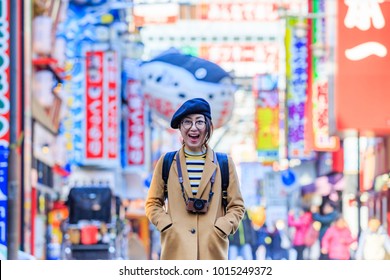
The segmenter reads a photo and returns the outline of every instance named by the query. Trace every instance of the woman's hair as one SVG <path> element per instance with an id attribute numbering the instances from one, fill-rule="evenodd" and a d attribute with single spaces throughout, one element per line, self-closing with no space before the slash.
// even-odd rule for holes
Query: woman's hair
<path id="1" fill-rule="evenodd" d="M 328 213 L 324 213 L 326 212 L 324 211 L 326 206 L 327 206 L 331 207 L 333 211 L 337 209 L 335 203 L 328 199 L 324 199 L 326 200 L 323 200 L 323 202 L 320 207 L 320 213 L 323 215 Z"/>
<path id="2" fill-rule="evenodd" d="M 206 128 L 206 133 L 205 142 L 203 143 L 204 145 L 208 143 L 212 135 L 213 131 L 213 125 L 211 119 L 209 119 L 209 118 L 205 116 L 206 127 L 205 130 Z"/>

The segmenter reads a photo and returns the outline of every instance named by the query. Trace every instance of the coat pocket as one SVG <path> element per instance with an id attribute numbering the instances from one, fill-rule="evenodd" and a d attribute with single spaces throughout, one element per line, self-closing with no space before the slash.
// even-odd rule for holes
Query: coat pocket
<path id="1" fill-rule="evenodd" d="M 218 237 L 219 237 L 224 240 L 227 239 L 227 234 L 225 233 L 220 229 L 216 226 L 214 224 L 214 231 Z"/>

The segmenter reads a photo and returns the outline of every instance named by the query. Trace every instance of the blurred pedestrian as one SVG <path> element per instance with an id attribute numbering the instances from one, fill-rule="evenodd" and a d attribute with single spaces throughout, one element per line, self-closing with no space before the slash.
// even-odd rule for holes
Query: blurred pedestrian
<path id="1" fill-rule="evenodd" d="M 303 260 L 304 258 L 303 253 L 306 247 L 305 242 L 306 233 L 311 225 L 312 221 L 312 214 L 308 208 L 303 208 L 299 212 L 297 217 L 294 210 L 290 210 L 288 217 L 288 225 L 295 228 L 292 244 L 297 253 L 297 260 Z"/>
<path id="2" fill-rule="evenodd" d="M 324 235 L 322 239 L 321 250 L 323 254 L 327 254 L 330 260 L 346 260 L 350 259 L 350 246 L 356 239 L 352 237 L 351 232 L 345 220 L 342 216 L 339 216 L 331 226 L 327 230 Z"/>
<path id="3" fill-rule="evenodd" d="M 256 245 L 254 250 L 256 255 L 255 259 L 266 259 L 267 239 L 268 235 L 269 235 L 267 227 L 268 226 L 264 223 L 260 228 L 256 229 L 255 228 L 256 234 Z"/>
<path id="4" fill-rule="evenodd" d="M 327 201 L 326 202 L 322 204 L 320 208 L 313 206 L 311 210 L 312 212 L 312 216 L 314 221 L 318 221 L 321 225 L 321 227 L 319 233 L 319 238 L 320 246 L 322 246 L 322 240 L 327 230 L 336 219 L 337 218 L 339 214 L 335 207 L 331 202 Z M 328 259 L 327 255 L 322 253 L 322 249 L 321 252 L 319 259 Z"/>
<path id="5" fill-rule="evenodd" d="M 229 259 L 234 260 L 240 258 L 246 260 L 253 260 L 253 250 L 252 252 L 253 245 L 256 241 L 256 234 L 251 221 L 246 211 L 238 229 L 234 234 L 229 236 L 230 245 L 229 246 Z"/>
<path id="6" fill-rule="evenodd" d="M 171 127 L 180 131 L 183 141 L 183 146 L 176 154 L 170 169 L 167 187 L 168 199 L 167 206 L 165 202 L 164 181 L 162 177 L 163 155 L 159 160 L 154 171 L 145 207 L 147 217 L 151 222 L 161 232 L 161 259 L 185 259 L 189 260 L 228 259 L 228 248 L 229 244 L 228 235 L 235 233 L 244 214 L 245 209 L 235 165 L 230 157 L 228 157 L 229 177 L 229 185 L 227 189 L 227 206 L 225 211 L 222 201 L 221 171 L 214 152 L 208 144 L 213 129 L 210 106 L 208 102 L 200 97 L 186 101 L 174 114 L 171 121 Z"/>
<path id="7" fill-rule="evenodd" d="M 291 245 L 287 235 L 285 231 L 285 223 L 280 220 L 266 227 L 267 229 L 268 235 L 265 240 L 266 246 L 266 259 L 277 260 L 285 260 L 289 259 L 289 249 Z"/>
<path id="8" fill-rule="evenodd" d="M 386 253 L 390 254 L 390 239 L 387 233 L 381 225 L 380 219 L 375 218 L 371 218 L 368 223 L 368 227 L 361 235 L 358 242 L 358 247 L 355 256 L 356 259 L 363 260 L 384 260 L 386 256 Z"/>

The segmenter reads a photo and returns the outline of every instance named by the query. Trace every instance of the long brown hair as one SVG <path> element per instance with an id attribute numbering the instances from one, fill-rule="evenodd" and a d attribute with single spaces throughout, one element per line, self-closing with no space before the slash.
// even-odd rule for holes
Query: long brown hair
<path id="1" fill-rule="evenodd" d="M 206 128 L 206 133 L 205 142 L 202 144 L 206 145 L 209 141 L 212 135 L 213 131 L 214 127 L 213 129 L 213 124 L 211 120 L 210 118 L 209 120 L 209 118 L 205 116 L 206 127 L 205 130 Z"/>

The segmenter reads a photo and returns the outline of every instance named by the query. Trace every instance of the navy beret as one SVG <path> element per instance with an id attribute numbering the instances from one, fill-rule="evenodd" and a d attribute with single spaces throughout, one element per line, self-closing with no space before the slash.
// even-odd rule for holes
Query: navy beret
<path id="1" fill-rule="evenodd" d="M 175 129 L 177 129 L 178 128 L 180 123 L 183 118 L 191 114 L 202 114 L 210 119 L 211 119 L 211 112 L 209 103 L 205 100 L 201 98 L 196 98 L 185 101 L 181 106 L 174 114 L 171 121 L 171 127 Z"/>

